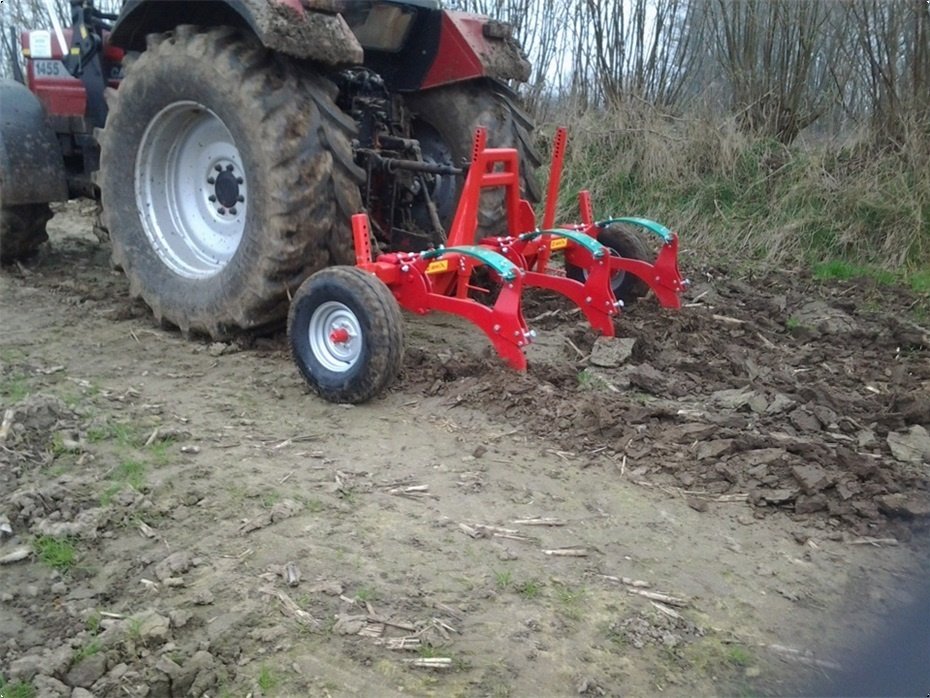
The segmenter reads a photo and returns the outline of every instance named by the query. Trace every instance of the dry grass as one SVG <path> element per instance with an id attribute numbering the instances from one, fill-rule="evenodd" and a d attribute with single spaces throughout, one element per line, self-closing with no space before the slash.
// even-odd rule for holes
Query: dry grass
<path id="1" fill-rule="evenodd" d="M 570 144 L 563 183 L 562 218 L 576 219 L 574 193 L 583 188 L 591 190 L 598 215 L 639 215 L 657 219 L 682 233 L 683 241 L 690 250 L 737 264 L 807 265 L 835 258 L 907 273 L 930 268 L 930 138 L 920 131 L 895 147 L 876 148 L 862 138 L 839 143 L 786 146 L 739 132 L 733 119 L 705 111 L 678 118 L 665 115 L 649 105 L 633 101 L 602 112 L 573 113 L 570 109 L 539 130 L 548 139 L 557 123 L 571 123 Z"/>

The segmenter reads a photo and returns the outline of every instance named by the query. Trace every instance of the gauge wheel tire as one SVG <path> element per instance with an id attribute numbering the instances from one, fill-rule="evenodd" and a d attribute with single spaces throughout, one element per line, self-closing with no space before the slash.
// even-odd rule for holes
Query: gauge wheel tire
<path id="1" fill-rule="evenodd" d="M 612 254 L 622 257 L 650 262 L 654 257 L 642 237 L 618 224 L 613 224 L 601 230 L 597 238 L 599 242 L 608 248 Z M 645 282 L 634 274 L 622 271 L 618 271 L 611 275 L 611 285 L 616 298 L 627 305 L 648 294 L 649 288 Z M 566 263 L 566 275 L 570 278 L 583 283 L 586 279 L 586 272 L 582 268 Z"/>
<path id="2" fill-rule="evenodd" d="M 36 253 L 40 245 L 48 239 L 46 225 L 53 215 L 47 203 L 3 207 L 0 211 L 0 263 L 7 264 L 30 257 Z"/>
<path id="3" fill-rule="evenodd" d="M 354 267 L 336 266 L 317 272 L 304 282 L 292 301 L 288 318 L 288 335 L 292 356 L 306 382 L 314 392 L 330 402 L 356 404 L 365 402 L 380 394 L 390 386 L 400 371 L 404 353 L 403 322 L 398 303 L 386 285 L 373 275 Z"/>
<path id="4" fill-rule="evenodd" d="M 517 148 L 520 156 L 523 196 L 533 203 L 540 201 L 541 191 L 535 172 L 541 160 L 532 143 L 534 122 L 517 104 L 517 97 L 505 86 L 493 81 L 477 81 L 437 88 L 408 95 L 405 100 L 413 115 L 414 134 L 423 123 L 428 134 L 438 134 L 441 145 L 439 154 L 429 154 L 433 160 L 458 166 L 471 161 L 475 131 L 479 126 L 487 129 L 489 147 Z M 506 214 L 503 189 L 495 189 L 483 192 L 478 215 L 478 236 L 506 233 Z M 447 231 L 451 224 L 464 181 L 460 176 L 452 193 L 441 195 L 437 201 L 441 222 Z"/>
<path id="5" fill-rule="evenodd" d="M 280 326 L 287 315 L 288 297 L 310 274 L 330 264 L 347 264 L 353 260 L 350 217 L 361 208 L 359 185 L 364 173 L 354 165 L 351 144 L 356 124 L 334 104 L 337 89 L 328 80 L 303 70 L 287 58 L 266 50 L 253 38 L 227 26 L 205 30 L 182 25 L 171 32 L 148 36 L 146 51 L 133 61 L 118 91 L 109 91 L 110 110 L 105 130 L 99 135 L 101 149 L 100 185 L 106 226 L 112 239 L 113 262 L 127 273 L 132 296 L 144 299 L 157 319 L 178 327 L 184 333 L 202 333 L 219 340 L 244 331 L 259 333 Z"/>

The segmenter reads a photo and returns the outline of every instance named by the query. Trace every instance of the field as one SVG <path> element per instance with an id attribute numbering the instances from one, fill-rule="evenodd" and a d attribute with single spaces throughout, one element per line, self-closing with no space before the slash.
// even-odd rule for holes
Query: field
<path id="1" fill-rule="evenodd" d="M 408 318 L 405 369 L 392 392 L 370 404 L 353 408 L 323 403 L 304 389 L 281 336 L 223 345 L 187 339 L 155 325 L 92 234 L 86 204 L 69 204 L 50 223 L 51 246 L 34 262 L 0 271 L 0 666 L 1 696 L 481 696 L 766 695 L 828 690 L 858 663 L 850 653 L 925 586 L 930 563 L 922 545 L 930 515 L 930 341 L 926 296 L 872 281 L 824 280 L 784 270 L 740 278 L 704 262 L 685 237 L 681 264 L 694 282 L 682 311 L 666 313 L 648 298 L 629 308 L 617 324 L 622 340 L 600 341 L 571 309 L 544 295 L 531 299 L 526 314 L 539 333 L 525 376 L 500 366 L 478 332 L 446 317 Z"/>

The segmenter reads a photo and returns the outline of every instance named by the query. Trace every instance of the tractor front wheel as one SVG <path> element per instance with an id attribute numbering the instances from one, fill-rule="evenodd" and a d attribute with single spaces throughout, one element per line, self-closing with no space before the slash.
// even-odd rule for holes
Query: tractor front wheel
<path id="1" fill-rule="evenodd" d="M 365 402 L 387 389 L 399 372 L 403 358 L 403 322 L 397 301 L 383 282 L 373 275 L 354 267 L 336 266 L 317 272 L 305 281 L 293 299 L 288 318 L 288 336 L 293 358 L 306 382 L 318 395 L 331 402 L 355 404 Z"/>

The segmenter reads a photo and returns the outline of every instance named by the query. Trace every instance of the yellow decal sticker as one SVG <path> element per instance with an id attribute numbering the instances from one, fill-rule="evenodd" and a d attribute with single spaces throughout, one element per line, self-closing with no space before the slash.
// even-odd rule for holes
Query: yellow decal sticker
<path id="1" fill-rule="evenodd" d="M 449 265 L 449 260 L 439 260 L 430 263 L 427 268 L 426 271 L 427 274 L 437 274 L 442 273 L 448 271 Z"/>
<path id="2" fill-rule="evenodd" d="M 561 237 L 559 238 L 554 238 L 551 240 L 550 247 L 551 250 L 558 250 L 565 249 L 568 245 L 568 238 Z"/>

